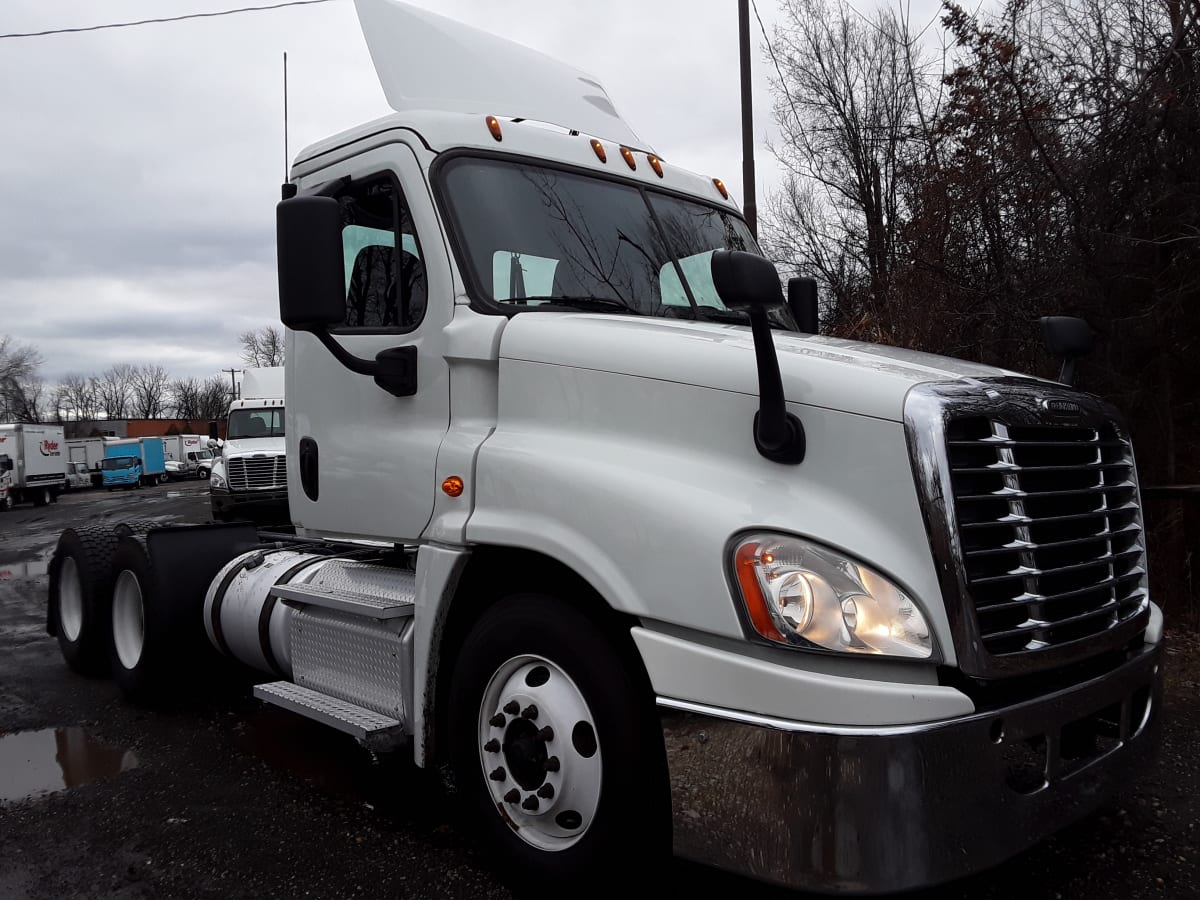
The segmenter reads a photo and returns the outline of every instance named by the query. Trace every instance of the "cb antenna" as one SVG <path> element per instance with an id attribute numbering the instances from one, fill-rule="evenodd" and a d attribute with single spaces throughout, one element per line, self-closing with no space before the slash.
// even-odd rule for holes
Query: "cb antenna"
<path id="1" fill-rule="evenodd" d="M 285 49 L 283 52 L 283 99 L 284 121 L 284 150 L 285 154 L 284 165 L 284 183 L 287 183 L 289 179 L 289 160 L 288 127 L 288 92 L 287 69 L 287 53 Z"/>

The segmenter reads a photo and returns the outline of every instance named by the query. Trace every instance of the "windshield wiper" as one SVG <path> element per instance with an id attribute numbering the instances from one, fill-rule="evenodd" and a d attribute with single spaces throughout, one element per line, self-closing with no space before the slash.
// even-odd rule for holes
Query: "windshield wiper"
<path id="1" fill-rule="evenodd" d="M 547 296 L 527 297 L 522 299 L 529 301 L 546 301 L 547 306 L 586 310 L 620 311 L 636 315 L 643 315 L 641 311 L 620 300 L 593 296 L 564 296 Z"/>

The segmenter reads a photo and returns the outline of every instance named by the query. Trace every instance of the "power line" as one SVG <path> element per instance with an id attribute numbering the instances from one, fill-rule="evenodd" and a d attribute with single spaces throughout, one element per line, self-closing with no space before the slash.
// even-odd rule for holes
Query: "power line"
<path id="1" fill-rule="evenodd" d="M 244 7 L 207 12 L 201 12 L 168 17 L 154 18 L 124 22 L 108 23 L 90 26 L 72 27 L 30 32 L 0 34 L 0 40 L 8 39 L 42 37 L 62 34 L 91 32 L 104 30 L 174 22 L 196 19 L 220 17 L 243 13 L 274 10 L 289 7 L 304 6 L 330 2 L 334 0 L 287 0 L 269 5 Z"/>
<path id="2" fill-rule="evenodd" d="M 757 8 L 756 0 L 751 0 L 751 4 L 762 34 L 784 93 L 798 126 L 803 130 L 804 126 L 787 84 L 773 46 L 768 36 L 762 19 Z"/>

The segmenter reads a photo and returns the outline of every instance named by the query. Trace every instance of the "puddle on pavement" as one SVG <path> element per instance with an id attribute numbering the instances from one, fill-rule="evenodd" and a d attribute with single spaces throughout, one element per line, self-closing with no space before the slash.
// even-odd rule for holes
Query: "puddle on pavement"
<path id="1" fill-rule="evenodd" d="M 36 577 L 48 574 L 49 557 L 40 559 L 6 563 L 0 563 L 0 581 L 19 578 Z"/>
<path id="2" fill-rule="evenodd" d="M 138 767 L 137 756 L 132 752 L 101 743 L 79 726 L 17 733 L 0 736 L 0 805 L 83 785 L 101 779 Z"/>

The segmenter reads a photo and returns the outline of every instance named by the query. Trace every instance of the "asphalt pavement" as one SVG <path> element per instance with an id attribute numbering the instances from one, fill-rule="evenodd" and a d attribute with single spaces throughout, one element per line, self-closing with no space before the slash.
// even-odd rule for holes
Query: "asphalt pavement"
<path id="1" fill-rule="evenodd" d="M 110 681 L 77 676 L 61 661 L 56 640 L 45 633 L 46 565 L 60 531 L 68 526 L 151 518 L 165 525 L 209 521 L 207 485 L 187 482 L 129 492 L 68 494 L 53 506 L 0 512 L 0 898 L 296 898 L 300 897 L 509 898 L 504 871 L 479 855 L 455 824 L 450 796 L 439 776 L 417 770 L 402 758 L 371 755 L 350 739 L 306 720 L 256 703 L 247 678 L 226 678 L 206 697 L 154 712 L 129 705 Z M 1163 736 L 1157 761 L 1129 775 L 1129 785 L 1109 808 L 989 872 L 936 890 L 907 895 L 922 900 L 1198 898 L 1196 825 L 1200 808 L 1200 717 L 1198 643 L 1190 634 L 1171 634 Z M 691 897 L 728 896 L 758 900 L 802 897 L 687 863 L 666 861 L 662 872 L 673 893 Z M 646 873 L 629 872 L 629 894 L 638 897 Z"/>

